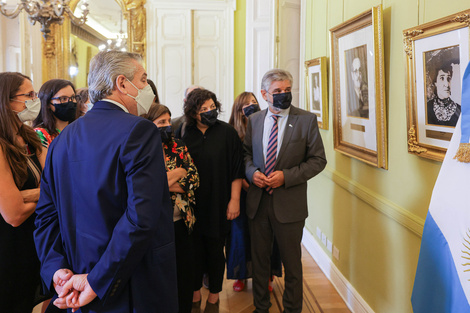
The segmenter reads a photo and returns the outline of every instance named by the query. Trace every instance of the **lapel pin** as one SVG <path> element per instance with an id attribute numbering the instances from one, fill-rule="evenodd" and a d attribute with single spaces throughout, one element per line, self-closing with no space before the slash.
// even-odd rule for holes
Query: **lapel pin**
<path id="1" fill-rule="evenodd" d="M 289 124 L 289 127 L 293 127 L 292 124 Z"/>

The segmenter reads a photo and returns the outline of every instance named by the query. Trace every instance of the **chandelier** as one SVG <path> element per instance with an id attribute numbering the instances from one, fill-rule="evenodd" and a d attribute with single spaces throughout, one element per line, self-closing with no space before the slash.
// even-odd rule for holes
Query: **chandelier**
<path id="1" fill-rule="evenodd" d="M 106 50 L 107 51 L 114 50 L 127 51 L 127 34 L 124 34 L 121 30 L 120 34 L 118 34 L 116 39 L 108 39 L 106 43 L 107 44 L 102 44 L 98 46 L 99 50 L 102 51 Z"/>
<path id="2" fill-rule="evenodd" d="M 16 4 L 16 8 L 10 11 L 7 10 L 7 0 L 0 0 L 0 13 L 1 13 L 8 18 L 12 19 L 17 17 L 23 9 L 28 14 L 28 18 L 33 26 L 38 21 L 41 25 L 41 31 L 46 40 L 51 31 L 49 28 L 51 24 L 62 24 L 64 19 L 64 13 L 66 13 L 73 23 L 77 25 L 83 25 L 86 21 L 86 17 L 89 12 L 88 7 L 88 3 L 84 0 L 82 8 L 83 13 L 81 17 L 76 17 L 68 5 L 71 0 L 20 0 L 21 2 Z"/>
<path id="3" fill-rule="evenodd" d="M 127 51 L 127 37 L 128 39 L 127 33 L 123 33 L 123 25 L 122 16 L 121 14 L 120 21 L 120 30 L 118 34 L 116 35 L 116 39 L 109 39 L 107 40 L 107 44 L 103 44 L 98 47 L 100 51 L 104 51 L 104 50 L 108 51 L 113 50 Z"/>

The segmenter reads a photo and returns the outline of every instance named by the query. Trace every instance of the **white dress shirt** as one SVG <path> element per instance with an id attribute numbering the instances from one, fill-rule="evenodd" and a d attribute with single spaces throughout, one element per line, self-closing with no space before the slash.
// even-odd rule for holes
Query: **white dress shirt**
<path id="1" fill-rule="evenodd" d="M 263 141 L 263 147 L 264 161 L 266 161 L 266 157 L 269 139 L 274 122 L 273 115 L 279 115 L 278 122 L 278 132 L 277 147 L 276 158 L 278 156 L 283 139 L 283 137 L 289 114 L 290 110 L 290 106 L 288 109 L 282 110 L 281 109 L 279 113 L 273 114 L 268 107 L 264 122 Z"/>
<path id="2" fill-rule="evenodd" d="M 114 104 L 121 108 L 127 113 L 129 113 L 128 109 L 125 106 L 118 102 L 113 100 L 107 99 L 103 99 L 100 101 L 106 101 Z"/>

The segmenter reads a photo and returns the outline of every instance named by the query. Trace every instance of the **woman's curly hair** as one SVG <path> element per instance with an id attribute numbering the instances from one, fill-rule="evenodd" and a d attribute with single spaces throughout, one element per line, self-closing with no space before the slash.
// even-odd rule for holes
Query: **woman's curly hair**
<path id="1" fill-rule="evenodd" d="M 217 111 L 221 112 L 221 105 L 214 93 L 208 90 L 204 89 L 195 89 L 189 94 L 187 99 L 184 105 L 184 113 L 186 120 L 190 125 L 197 123 L 197 117 L 196 117 L 199 112 L 201 107 L 206 101 L 211 99 L 214 101 Z"/>

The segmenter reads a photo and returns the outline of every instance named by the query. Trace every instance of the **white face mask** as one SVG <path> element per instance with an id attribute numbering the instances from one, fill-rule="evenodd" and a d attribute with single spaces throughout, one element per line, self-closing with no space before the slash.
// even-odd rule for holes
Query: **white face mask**
<path id="1" fill-rule="evenodd" d="M 155 97 L 155 96 L 152 89 L 150 85 L 148 85 L 141 89 L 137 88 L 130 80 L 128 80 L 138 91 L 138 95 L 135 97 L 129 94 L 127 95 L 134 99 L 137 103 L 137 109 L 139 117 L 140 115 L 148 113 L 149 109 L 152 104 Z"/>
<path id="2" fill-rule="evenodd" d="M 38 115 L 40 111 L 41 107 L 41 103 L 39 98 L 36 98 L 32 100 L 28 100 L 24 101 L 26 107 L 23 111 L 19 112 L 15 111 L 21 122 L 33 121 Z M 15 100 L 12 101 L 22 102 L 23 104 L 23 101 Z"/>

